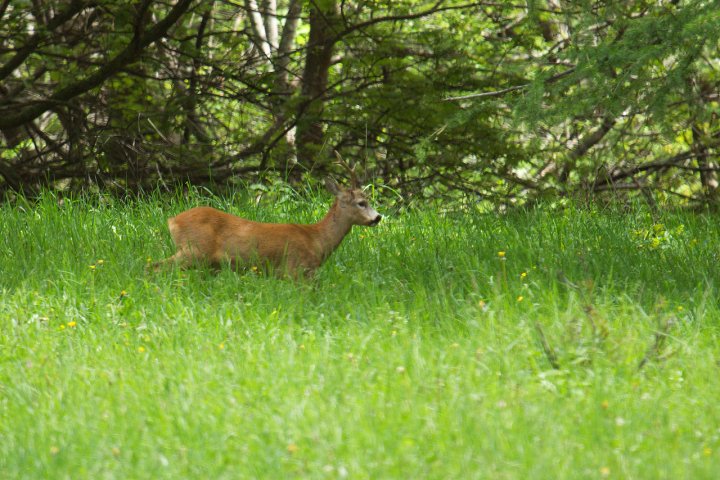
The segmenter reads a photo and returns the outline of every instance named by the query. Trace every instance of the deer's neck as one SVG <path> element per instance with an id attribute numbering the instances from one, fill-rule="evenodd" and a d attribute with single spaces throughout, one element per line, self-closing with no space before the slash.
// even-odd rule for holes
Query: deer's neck
<path id="1" fill-rule="evenodd" d="M 324 218 L 313 226 L 316 230 L 321 248 L 321 257 L 324 261 L 339 245 L 345 236 L 350 232 L 352 225 L 348 219 L 342 214 L 340 205 L 337 198 Z"/>

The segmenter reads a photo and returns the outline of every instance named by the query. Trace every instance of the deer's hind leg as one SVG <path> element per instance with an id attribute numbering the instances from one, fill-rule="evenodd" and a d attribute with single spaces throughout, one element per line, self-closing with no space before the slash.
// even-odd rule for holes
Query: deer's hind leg
<path id="1" fill-rule="evenodd" d="M 198 252 L 196 248 L 190 246 L 186 246 L 179 249 L 175 254 L 168 258 L 154 263 L 152 265 L 152 271 L 157 272 L 169 266 L 178 267 L 182 269 L 188 268 L 196 262 L 198 257 Z"/>

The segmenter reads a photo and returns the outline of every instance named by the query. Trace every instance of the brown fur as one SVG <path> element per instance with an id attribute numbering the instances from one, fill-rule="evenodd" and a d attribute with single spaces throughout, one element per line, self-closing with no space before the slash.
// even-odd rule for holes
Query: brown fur
<path id="1" fill-rule="evenodd" d="M 368 205 L 366 195 L 359 189 L 343 189 L 333 182 L 326 182 L 327 188 L 337 196 L 327 215 L 317 223 L 308 225 L 261 223 L 248 220 L 208 207 L 195 207 L 169 219 L 167 224 L 178 251 L 171 257 L 154 265 L 156 270 L 167 263 L 185 267 L 198 263 L 204 263 L 216 267 L 227 261 L 237 267 L 256 265 L 268 266 L 278 273 L 288 273 L 293 277 L 312 274 L 337 247 L 354 225 L 376 225 L 380 220 L 380 215 Z"/>

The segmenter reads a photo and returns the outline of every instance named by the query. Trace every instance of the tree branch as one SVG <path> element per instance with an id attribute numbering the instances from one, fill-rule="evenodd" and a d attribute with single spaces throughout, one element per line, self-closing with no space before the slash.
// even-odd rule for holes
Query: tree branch
<path id="1" fill-rule="evenodd" d="M 0 109 L 0 129 L 17 127 L 33 120 L 57 104 L 65 102 L 102 84 L 105 80 L 119 72 L 123 68 L 137 61 L 140 54 L 148 46 L 163 37 L 167 32 L 189 8 L 194 0 L 179 0 L 166 17 L 157 23 L 148 31 L 138 39 L 132 41 L 121 52 L 92 74 L 87 77 L 60 89 L 46 99 L 25 107 L 14 113 L 10 113 L 8 108 Z"/>
<path id="2" fill-rule="evenodd" d="M 10 2 L 10 0 L 4 0 L 2 4 L 1 6 L 0 4 L 0 20 L 1 20 L 5 13 Z"/>
<path id="3" fill-rule="evenodd" d="M 332 42 L 337 42 L 342 38 L 355 31 L 361 29 L 383 22 L 407 20 L 417 19 L 443 11 L 454 10 L 460 10 L 478 6 L 508 6 L 492 2 L 474 2 L 460 5 L 442 6 L 445 0 L 439 0 L 431 7 L 418 13 L 402 15 L 392 15 L 374 18 L 368 20 L 351 26 L 347 26 L 345 30 L 338 32 Z M 517 8 L 516 6 L 508 5 L 512 8 Z"/>
<path id="4" fill-rule="evenodd" d="M 492 97 L 501 96 L 507 93 L 519 90 L 523 90 L 531 85 L 531 83 L 526 83 L 528 84 L 519 85 L 506 88 L 501 90 L 489 92 L 484 92 L 455 97 L 449 97 L 442 100 L 444 101 L 451 101 L 471 99 L 485 97 Z M 572 67 L 564 71 L 550 77 L 543 82 L 547 84 L 552 83 L 574 72 L 576 67 Z"/>
<path id="5" fill-rule="evenodd" d="M 29 37 L 27 41 L 16 53 L 13 57 L 0 67 L 0 81 L 5 78 L 24 62 L 26 58 L 34 52 L 41 41 L 45 39 L 47 33 L 51 32 L 72 18 L 91 4 L 78 0 L 73 0 L 67 9 L 53 17 L 46 26 L 36 33 Z M 4 10 L 6 5 L 2 5 Z"/>

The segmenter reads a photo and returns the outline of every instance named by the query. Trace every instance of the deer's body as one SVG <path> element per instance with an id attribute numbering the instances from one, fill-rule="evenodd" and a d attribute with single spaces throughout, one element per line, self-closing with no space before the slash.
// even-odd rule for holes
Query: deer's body
<path id="1" fill-rule="evenodd" d="M 172 257 L 156 264 L 156 268 L 168 262 L 185 268 L 199 262 L 216 266 L 229 261 L 234 267 L 267 266 L 280 273 L 286 272 L 292 276 L 311 275 L 338 246 L 354 225 L 375 226 L 382 218 L 368 203 L 364 193 L 359 188 L 343 189 L 332 181 L 326 185 L 337 197 L 325 217 L 317 223 L 308 225 L 263 223 L 248 220 L 208 207 L 195 207 L 169 219 L 168 226 L 177 251 Z"/>

